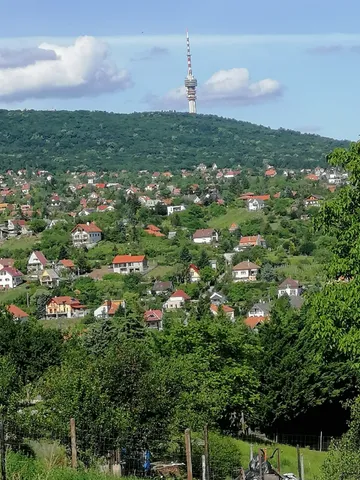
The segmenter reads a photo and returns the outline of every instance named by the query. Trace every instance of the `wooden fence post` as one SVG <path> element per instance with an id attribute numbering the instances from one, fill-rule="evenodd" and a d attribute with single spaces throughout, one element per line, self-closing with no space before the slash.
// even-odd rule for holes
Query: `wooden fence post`
<path id="1" fill-rule="evenodd" d="M 192 472 L 192 465 L 191 446 L 191 436 L 190 429 L 186 429 L 185 432 L 185 443 L 186 453 L 187 473 L 187 480 L 191 480 L 193 479 Z"/>
<path id="2" fill-rule="evenodd" d="M 5 440 L 4 423 L 3 418 L 0 422 L 0 444 L 1 464 L 1 480 L 6 480 L 6 449 Z"/>
<path id="3" fill-rule="evenodd" d="M 301 462 L 300 448 L 298 444 L 296 448 L 297 452 L 298 469 L 298 476 L 299 480 L 302 480 Z"/>
<path id="4" fill-rule="evenodd" d="M 77 456 L 76 435 L 76 430 L 75 419 L 71 417 L 70 422 L 70 426 L 71 446 L 71 462 L 72 468 L 76 469 L 77 467 Z"/>

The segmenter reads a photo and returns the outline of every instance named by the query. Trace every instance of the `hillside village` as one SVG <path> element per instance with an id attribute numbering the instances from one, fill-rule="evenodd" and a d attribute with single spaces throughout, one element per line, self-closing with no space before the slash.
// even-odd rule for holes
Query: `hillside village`
<path id="1" fill-rule="evenodd" d="M 77 323 L 84 324 L 119 315 L 140 314 L 149 328 L 161 330 L 165 322 L 175 317 L 185 320 L 189 313 L 219 315 L 244 322 L 251 330 L 271 318 L 271 308 L 277 298 L 286 298 L 291 308 L 300 309 L 308 291 L 316 290 L 325 280 L 323 266 L 329 258 L 328 248 L 333 239 L 313 230 L 312 218 L 323 200 L 337 194 L 337 188 L 347 183 L 347 174 L 334 169 L 277 170 L 269 164 L 262 170 L 220 168 L 202 163 L 195 168 L 176 172 L 166 171 L 70 172 L 55 174 L 49 171 L 9 170 L 0 177 L 0 300 L 18 320 L 33 316 L 62 327 Z"/>

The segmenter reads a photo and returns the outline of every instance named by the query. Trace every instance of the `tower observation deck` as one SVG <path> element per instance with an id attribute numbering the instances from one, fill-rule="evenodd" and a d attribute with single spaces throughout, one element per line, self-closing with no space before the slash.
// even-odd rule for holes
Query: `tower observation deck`
<path id="1" fill-rule="evenodd" d="M 194 114 L 196 113 L 196 93 L 197 81 L 192 72 L 192 68 L 190 48 L 190 44 L 189 35 L 187 31 L 187 56 L 188 72 L 184 84 L 186 88 L 187 93 L 187 97 L 189 105 L 189 113 Z"/>

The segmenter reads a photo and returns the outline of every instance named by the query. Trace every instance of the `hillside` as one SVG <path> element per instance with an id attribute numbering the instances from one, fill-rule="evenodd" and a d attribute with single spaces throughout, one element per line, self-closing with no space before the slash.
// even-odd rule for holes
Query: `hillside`
<path id="1" fill-rule="evenodd" d="M 179 113 L 149 113 L 117 114 L 101 112 L 77 111 L 14 111 L 0 110 L 0 170 L 11 168 L 16 169 L 24 167 L 46 168 L 52 171 L 72 169 L 173 169 L 188 168 L 201 162 L 208 164 L 215 162 L 220 167 L 240 164 L 244 166 L 262 166 L 265 162 L 281 168 L 292 168 L 313 167 L 320 164 L 324 164 L 326 155 L 337 146 L 347 146 L 348 142 L 281 129 L 277 130 L 244 122 L 207 115 L 191 116 Z"/>

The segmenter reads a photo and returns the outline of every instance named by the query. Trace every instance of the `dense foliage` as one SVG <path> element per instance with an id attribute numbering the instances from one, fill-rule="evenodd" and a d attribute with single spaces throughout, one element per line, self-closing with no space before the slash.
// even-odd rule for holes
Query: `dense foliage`
<path id="1" fill-rule="evenodd" d="M 186 114 L 174 113 L 136 113 L 128 115 L 99 112 L 78 111 L 74 112 L 60 111 L 12 111 L 0 110 L 0 170 L 30 167 L 46 168 L 53 172 L 76 168 L 80 170 L 93 169 L 97 170 L 134 169 L 173 169 L 187 168 L 202 162 L 209 164 L 216 162 L 219 167 L 235 165 L 262 167 L 266 162 L 280 168 L 309 168 L 325 163 L 325 157 L 334 147 L 345 146 L 347 142 L 282 129 L 276 130 L 244 122 L 207 115 L 190 116 Z"/>

